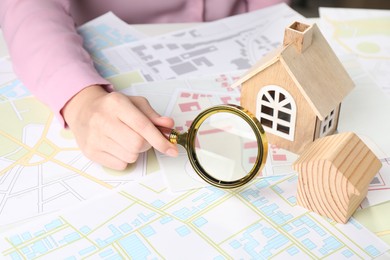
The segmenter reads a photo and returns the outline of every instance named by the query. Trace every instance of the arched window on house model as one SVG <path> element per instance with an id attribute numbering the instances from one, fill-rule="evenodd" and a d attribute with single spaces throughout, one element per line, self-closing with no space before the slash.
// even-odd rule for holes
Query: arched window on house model
<path id="1" fill-rule="evenodd" d="M 256 116 L 260 121 L 265 130 L 275 135 L 282 137 L 291 141 L 294 141 L 295 128 L 296 116 L 296 105 L 294 100 L 290 94 L 284 89 L 279 86 L 273 85 L 269 85 L 264 87 L 258 92 L 256 104 Z"/>

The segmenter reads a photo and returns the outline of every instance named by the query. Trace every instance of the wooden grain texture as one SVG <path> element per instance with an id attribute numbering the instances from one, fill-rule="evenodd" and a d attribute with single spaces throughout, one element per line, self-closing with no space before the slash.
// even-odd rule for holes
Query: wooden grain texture
<path id="1" fill-rule="evenodd" d="M 289 26 L 285 29 L 285 31 L 283 43 L 284 46 L 287 46 L 291 44 L 294 45 L 295 49 L 300 53 L 304 52 L 311 44 L 312 42 L 313 31 L 313 27 L 309 25 L 308 25 L 295 21 Z"/>
<path id="2" fill-rule="evenodd" d="M 360 139 L 357 135 L 351 132 L 347 132 L 318 139 L 301 155 L 293 165 L 293 167 L 299 174 L 298 180 L 297 203 L 302 206 L 323 216 L 328 217 L 340 223 L 346 223 L 350 217 L 355 211 L 367 194 L 369 184 L 381 167 L 381 162 L 377 159 L 375 155 Z"/>

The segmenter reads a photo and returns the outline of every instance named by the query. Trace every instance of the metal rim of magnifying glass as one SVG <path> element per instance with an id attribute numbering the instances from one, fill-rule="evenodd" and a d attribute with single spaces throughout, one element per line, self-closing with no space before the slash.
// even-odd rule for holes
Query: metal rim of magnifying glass
<path id="1" fill-rule="evenodd" d="M 268 150 L 268 144 L 265 132 L 259 121 L 249 111 L 242 107 L 231 104 L 224 105 L 220 105 L 209 108 L 202 112 L 194 119 L 188 132 L 187 141 L 187 153 L 191 164 L 197 173 L 203 180 L 212 185 L 222 188 L 227 188 L 227 189 L 239 187 L 249 182 L 261 171 L 265 164 Z M 239 116 L 249 124 L 255 134 L 258 147 L 258 153 L 254 165 L 247 175 L 240 179 L 232 181 L 222 181 L 215 178 L 205 171 L 200 164 L 196 155 L 195 146 L 195 139 L 198 129 L 205 120 L 212 115 L 221 112 L 228 112 Z"/>

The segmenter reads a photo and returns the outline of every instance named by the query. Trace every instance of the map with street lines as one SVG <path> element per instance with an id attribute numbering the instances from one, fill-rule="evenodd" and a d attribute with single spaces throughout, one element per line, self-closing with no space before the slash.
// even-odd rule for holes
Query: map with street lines
<path id="1" fill-rule="evenodd" d="M 141 155 L 138 161 L 123 172 L 116 172 L 97 165 L 83 156 L 70 132 L 64 129 L 54 118 L 49 109 L 33 98 L 13 73 L 9 57 L 2 57 L 0 61 L 0 230 L 0 251 L 2 256 L 9 259 L 64 259 L 92 258 L 97 259 L 145 258 L 214 259 L 247 258 L 258 259 L 369 259 L 390 256 L 390 246 L 380 239 L 388 236 L 388 222 L 374 227 L 371 222 L 375 222 L 372 214 L 378 207 L 364 208 L 388 200 L 390 181 L 389 156 L 382 156 L 383 167 L 371 183 L 367 198 L 355 215 L 346 225 L 341 225 L 310 212 L 296 205 L 297 176 L 290 167 L 297 156 L 271 144 L 263 176 L 242 187 L 232 190 L 223 190 L 209 186 L 199 180 L 188 162 L 185 152 L 181 151 L 178 158 L 168 158 L 158 153 L 149 152 Z M 201 111 L 213 105 L 239 102 L 239 89 L 230 89 L 230 85 L 243 72 L 214 74 L 216 67 L 226 71 L 245 69 L 260 56 L 280 43 L 271 34 L 280 35 L 271 28 L 285 28 L 271 19 L 276 13 L 281 14 L 280 23 L 302 18 L 284 4 L 264 10 L 263 17 L 256 13 L 234 17 L 221 23 L 210 23 L 203 26 L 140 42 L 146 49 L 136 49 L 138 57 L 152 61 L 134 71 L 129 71 L 129 67 L 112 66 L 118 49 L 107 48 L 144 37 L 118 20 L 113 14 L 108 14 L 79 30 L 85 39 L 85 46 L 92 55 L 97 69 L 115 85 L 116 89 L 126 93 L 146 96 L 159 113 L 175 117 L 177 130 L 185 131 L 194 117 Z M 365 67 L 350 60 L 343 59 L 358 86 L 359 91 L 372 84 L 364 72 Z M 213 52 L 220 49 L 237 48 L 242 53 L 224 57 Z M 234 28 L 243 30 L 224 39 L 221 28 Z M 249 21 L 257 21 L 264 26 L 273 25 L 266 30 L 246 27 Z M 145 83 L 157 79 L 187 76 L 185 80 L 171 80 Z M 357 101 L 352 99 L 342 106 L 349 111 Z M 154 52 L 162 47 L 168 56 L 157 56 Z M 261 33 L 265 35 L 257 41 L 249 35 Z M 347 117 L 339 126 L 346 128 L 350 127 Z M 174 43 L 183 44 L 176 53 Z M 378 151 L 387 150 L 378 142 Z M 383 214 L 387 208 L 380 207 L 378 214 Z M 366 230 L 356 219 L 376 233 Z M 102 56 L 114 50 L 115 56 Z M 156 45 L 156 39 L 161 42 L 161 46 Z M 198 78 L 190 78 L 191 73 Z"/>
<path id="2" fill-rule="evenodd" d="M 296 205 L 296 197 L 297 175 L 292 175 L 257 179 L 244 187 L 234 190 L 223 190 L 213 187 L 206 187 L 189 191 L 171 193 L 157 173 L 151 177 L 146 177 L 137 182 L 133 182 L 125 186 L 122 190 L 79 205 L 75 208 L 64 211 L 59 216 L 50 216 L 15 229 L 4 235 L 0 242 L 0 252 L 9 259 L 53 259 L 57 258 L 66 259 L 90 258 L 97 259 L 123 259 L 129 257 L 135 259 L 314 259 L 371 259 L 377 257 L 390 250 L 390 246 L 386 244 L 353 219 L 344 225 L 327 220 Z"/>
<path id="3" fill-rule="evenodd" d="M 32 97 L 27 97 L 15 100 L 0 102 L 0 116 L 2 120 L 0 124 L 0 222 L 2 226 L 47 212 L 60 209 L 78 202 L 92 197 L 103 192 L 108 189 L 138 178 L 145 174 L 145 155 L 141 155 L 140 159 L 123 173 L 112 171 L 90 161 L 82 154 L 69 130 L 65 130 L 59 122 L 53 118 L 53 113 L 39 101 Z"/>
<path id="4" fill-rule="evenodd" d="M 283 39 L 284 29 L 295 20 L 304 21 L 305 18 L 284 4 L 280 4 L 253 12 L 223 19 L 193 28 L 143 40 L 111 48 L 104 49 L 103 53 L 110 59 L 111 63 L 118 71 L 125 72 L 137 69 L 141 71 L 147 81 L 170 79 L 181 77 L 196 76 L 248 69 L 261 57 L 281 44 Z"/>

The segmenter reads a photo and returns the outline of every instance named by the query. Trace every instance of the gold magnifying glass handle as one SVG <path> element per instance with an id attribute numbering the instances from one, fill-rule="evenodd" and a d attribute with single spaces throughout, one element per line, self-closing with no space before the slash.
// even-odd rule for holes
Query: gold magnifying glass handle
<path id="1" fill-rule="evenodd" d="M 181 133 L 173 129 L 157 126 L 157 127 L 162 134 L 172 143 L 175 144 L 179 144 L 183 146 L 185 148 L 187 148 L 187 133 Z"/>

